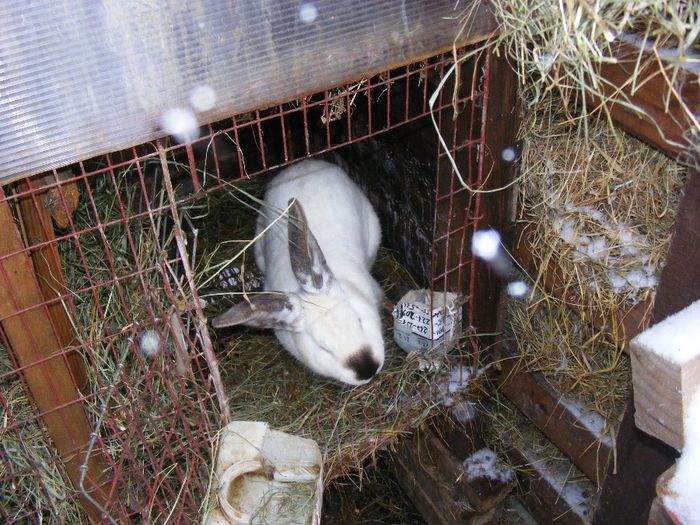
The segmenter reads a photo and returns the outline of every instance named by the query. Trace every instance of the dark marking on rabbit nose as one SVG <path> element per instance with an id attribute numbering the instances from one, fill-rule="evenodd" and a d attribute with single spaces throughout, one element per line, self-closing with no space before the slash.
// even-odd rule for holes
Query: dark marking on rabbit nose
<path id="1" fill-rule="evenodd" d="M 372 355 L 368 346 L 363 346 L 358 352 L 347 359 L 346 366 L 353 370 L 358 380 L 365 380 L 369 379 L 375 375 L 380 365 Z"/>

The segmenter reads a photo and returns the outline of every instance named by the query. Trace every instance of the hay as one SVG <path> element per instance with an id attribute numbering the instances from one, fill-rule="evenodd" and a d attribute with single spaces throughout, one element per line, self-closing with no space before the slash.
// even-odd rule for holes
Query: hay
<path id="1" fill-rule="evenodd" d="M 586 95 L 607 100 L 604 89 L 606 82 L 599 74 L 600 65 L 612 61 L 612 47 L 630 34 L 640 35 L 655 55 L 671 56 L 672 67 L 666 78 L 667 83 L 675 82 L 679 68 L 684 64 L 698 63 L 698 37 L 700 30 L 700 8 L 697 3 L 684 0 L 651 0 L 643 2 L 620 0 L 545 2 L 524 2 L 520 0 L 494 0 L 493 7 L 499 31 L 495 44 L 504 46 L 515 64 L 522 84 L 526 89 L 528 102 L 534 107 L 554 91 L 567 103 L 578 100 L 583 116 L 590 114 L 584 100 Z M 689 135 L 697 137 L 700 133 L 700 124 L 682 100 L 678 100 L 689 117 Z M 621 92 L 617 96 L 626 107 L 635 107 Z M 640 74 L 638 62 L 630 79 L 633 83 Z"/>
<path id="2" fill-rule="evenodd" d="M 157 482 L 156 492 L 173 506 L 177 505 L 181 489 L 171 469 L 190 464 L 192 455 L 208 451 L 208 443 L 193 443 L 193 435 L 199 440 L 208 438 L 208 429 L 218 427 L 218 415 L 209 393 L 198 376 L 198 356 L 168 326 L 179 324 L 183 337 L 190 333 L 192 318 L 184 313 L 190 299 L 177 281 L 180 274 L 177 260 L 167 255 L 174 250 L 167 212 L 155 213 L 152 218 L 128 219 L 145 208 L 134 164 L 116 175 L 114 182 L 109 175 L 92 178 L 81 189 L 81 203 L 73 218 L 75 230 L 81 233 L 58 244 L 67 285 L 73 293 L 70 312 L 80 344 L 88 349 L 84 355 L 91 393 L 86 401 L 89 416 L 104 448 L 121 471 L 119 505 L 123 508 L 143 509 L 143 498 Z M 197 480 L 188 487 L 188 497 L 197 499 L 197 486 L 208 479 L 208 465 L 198 463 L 196 471 L 181 472 L 186 479 Z M 153 498 L 144 514 L 146 521 L 165 519 Z M 158 190 L 156 173 L 153 188 L 155 204 L 163 204 L 163 192 Z M 161 466 L 153 459 L 167 457 L 167 463 Z"/>
<path id="3" fill-rule="evenodd" d="M 508 300 L 504 340 L 512 342 L 519 351 L 519 366 L 528 371 L 540 374 L 554 391 L 562 395 L 562 401 L 583 409 L 585 414 L 598 414 L 603 425 L 599 439 L 603 440 L 606 435 L 614 436 L 625 409 L 631 387 L 631 372 L 629 358 L 609 339 L 586 324 L 560 300 L 546 293 L 535 290 L 529 302 L 512 298 Z"/>
<path id="4" fill-rule="evenodd" d="M 62 464 L 55 460 L 56 452 L 47 437 L 47 433 L 41 421 L 34 419 L 33 405 L 28 399 L 21 380 L 12 371 L 14 367 L 5 348 L 0 347 L 0 389 L 3 401 L 0 405 L 0 454 L 4 457 L 0 464 L 0 498 L 4 511 L 11 520 L 23 516 L 26 521 L 32 520 L 25 513 L 31 513 L 35 520 L 51 524 L 80 523 L 82 514 L 76 497 L 71 488 L 67 487 L 64 480 L 68 479 Z"/>
<path id="5" fill-rule="evenodd" d="M 601 122 L 590 124 L 586 141 L 577 122 L 572 120 L 555 96 L 529 114 L 523 133 L 525 140 L 522 164 L 521 222 L 530 228 L 528 246 L 542 273 L 551 265 L 556 265 L 567 291 L 574 294 L 574 303 L 584 307 L 592 307 L 607 319 L 639 302 L 645 302 L 651 307 L 659 273 L 669 247 L 676 211 L 686 177 L 686 169 L 635 139 Z"/>

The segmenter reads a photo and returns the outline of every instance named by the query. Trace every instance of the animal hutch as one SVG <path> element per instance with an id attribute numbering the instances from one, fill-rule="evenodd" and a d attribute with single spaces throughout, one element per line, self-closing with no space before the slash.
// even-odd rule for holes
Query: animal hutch
<path id="1" fill-rule="evenodd" d="M 567 128 L 567 101 L 551 97 L 550 109 L 524 110 L 518 87 L 519 57 L 505 14 L 508 2 L 457 1 L 319 2 L 59 2 L 7 2 L 0 10 L 5 29 L 0 38 L 0 430 L 0 516 L 5 523 L 190 523 L 204 520 L 216 501 L 213 472 L 219 433 L 232 420 L 263 420 L 278 430 L 314 439 L 322 450 L 326 489 L 350 475 L 359 491 L 378 455 L 426 523 L 499 523 L 507 494 L 518 514 L 545 523 L 637 523 L 648 513 L 657 477 L 671 465 L 674 453 L 636 431 L 626 396 L 611 420 L 568 396 L 588 376 L 607 376 L 612 390 L 629 391 L 625 344 L 647 325 L 697 300 L 697 267 L 679 269 L 697 247 L 697 178 L 684 173 L 693 151 L 686 109 L 698 112 L 697 72 L 689 68 L 670 76 L 668 62 L 651 60 L 642 46 L 623 42 L 615 49 L 621 58 L 601 72 L 612 92 L 587 94 L 591 108 L 610 98 L 610 120 L 673 158 L 661 160 L 642 142 L 628 147 L 651 155 L 642 167 L 669 173 L 657 194 L 668 196 L 668 245 L 652 262 L 667 261 L 657 288 L 652 270 L 636 269 L 647 285 L 630 300 L 604 311 L 587 307 L 554 251 L 536 250 L 569 239 L 587 239 L 578 252 L 600 248 L 593 233 L 573 232 L 572 212 L 587 223 L 604 221 L 590 204 L 565 199 L 538 219 L 537 192 L 560 198 L 556 175 L 581 159 L 553 158 L 577 132 Z M 262 286 L 252 255 L 256 217 L 265 184 L 285 166 L 313 156 L 340 165 L 371 199 L 382 224 L 382 247 L 373 271 L 384 289 L 386 362 L 378 377 L 365 385 L 351 389 L 314 376 L 284 352 L 271 334 L 248 329 L 214 330 L 207 320 Z M 451 349 L 421 355 L 404 353 L 394 342 L 390 308 L 408 289 L 455 293 L 463 323 Z M 548 346 L 552 340 L 523 337 L 528 324 L 531 337 L 577 331 L 578 359 L 596 345 L 604 357 L 586 364 L 589 373 L 556 384 L 523 349 Z M 478 230 L 499 230 L 522 275 L 486 263 L 469 249 Z M 513 431 L 527 428 L 524 441 L 554 448 L 557 466 L 547 470 Z M 651 78 L 639 91 L 625 85 L 630 62 Z M 622 519 L 615 503 L 633 492 L 637 506 Z M 539 228 L 549 220 L 559 228 L 556 243 Z M 605 148 L 617 139 L 603 137 L 599 156 L 616 159 Z M 652 191 L 621 179 L 621 190 Z M 638 239 L 616 222 L 618 238 Z M 639 475 L 635 457 L 643 457 L 649 472 Z M 643 105 L 642 118 L 623 97 Z"/>

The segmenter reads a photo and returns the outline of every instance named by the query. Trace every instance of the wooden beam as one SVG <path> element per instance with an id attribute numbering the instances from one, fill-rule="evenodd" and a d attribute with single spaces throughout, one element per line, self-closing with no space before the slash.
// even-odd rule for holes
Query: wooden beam
<path id="1" fill-rule="evenodd" d="M 17 184 L 18 193 L 31 192 L 18 199 L 18 209 L 24 232 L 25 244 L 30 247 L 44 244 L 38 248 L 31 250 L 32 259 L 44 301 L 49 301 L 68 292 L 65 282 L 56 243 L 52 217 L 64 228 L 69 225 L 68 217 L 72 214 L 78 201 L 78 191 L 75 182 L 66 186 L 64 193 L 67 206 L 63 206 L 61 195 L 56 187 L 49 190 L 41 190 L 41 186 L 55 182 L 52 177 L 36 177 L 32 179 L 24 179 Z M 68 316 L 66 306 L 61 302 L 52 302 L 47 308 L 61 348 L 67 348 L 75 343 L 75 330 Z M 75 384 L 83 392 L 87 384 L 87 377 L 82 357 L 75 351 L 70 351 L 67 356 Z M 64 180 L 65 176 L 59 175 L 59 180 Z"/>
<path id="2" fill-rule="evenodd" d="M 519 149 L 517 134 L 520 127 L 521 113 L 517 76 L 506 55 L 505 50 L 501 49 L 500 56 L 493 51 L 487 58 L 487 96 L 483 103 L 486 107 L 486 121 L 483 127 L 484 133 L 484 146 L 481 152 L 483 156 L 483 172 L 486 180 L 480 190 L 493 190 L 499 188 L 505 188 L 516 178 L 516 162 Z M 474 312 L 473 324 L 480 333 L 492 333 L 497 330 L 498 308 L 501 286 L 499 279 L 490 271 L 482 261 L 477 260 L 475 268 L 474 287 L 472 301 Z M 477 196 L 478 207 L 473 212 L 477 218 L 479 229 L 493 228 L 508 235 L 508 230 L 512 228 L 513 216 L 512 209 L 515 195 L 512 186 L 502 191 Z M 464 250 L 469 250 L 471 239 Z"/>
<path id="3" fill-rule="evenodd" d="M 425 423 L 410 437 L 401 441 L 392 457 L 391 464 L 403 489 L 410 495 L 416 506 L 428 523 L 443 524 L 477 524 L 490 523 L 499 513 L 503 501 L 515 485 L 515 477 L 507 481 L 488 479 L 484 477 L 470 478 L 463 461 L 476 450 L 471 448 L 477 443 L 477 438 L 457 429 L 453 426 L 448 429 L 444 424 L 438 428 Z M 444 441 L 445 437 L 450 441 L 457 439 L 457 434 L 461 434 L 461 444 L 468 443 L 467 452 L 464 457 L 455 455 L 453 448 L 462 449 L 459 445 L 454 447 Z"/>
<path id="4" fill-rule="evenodd" d="M 525 371 L 518 364 L 519 358 L 515 352 L 504 347 L 500 350 L 502 358 L 497 361 L 499 372 L 496 380 L 500 389 L 563 453 L 567 455 L 586 476 L 598 486 L 602 485 L 606 475 L 608 462 L 611 457 L 611 440 L 597 435 L 587 427 L 580 418 L 545 381 L 540 375 Z"/>
<path id="5" fill-rule="evenodd" d="M 700 112 L 700 68 L 689 59 L 681 63 L 665 58 L 673 54 L 675 50 L 666 49 L 657 53 L 649 46 L 642 50 L 642 45 L 629 40 L 619 42 L 613 49 L 613 55 L 617 62 L 602 64 L 599 72 L 604 80 L 602 89 L 611 117 L 617 126 L 675 158 L 686 154 L 690 146 L 687 131 L 697 125 L 693 121 Z M 602 101 L 588 96 L 587 101 L 595 108 L 600 107 Z"/>
<path id="6" fill-rule="evenodd" d="M 61 351 L 61 345 L 53 328 L 51 316 L 45 306 L 42 291 L 36 277 L 34 267 L 15 224 L 12 211 L 2 188 L 0 188 L 0 318 L 3 330 L 11 347 L 7 350 L 13 352 L 22 368 L 21 372 L 25 379 L 59 455 L 64 462 L 68 476 L 75 487 L 79 487 L 80 467 L 84 460 L 85 447 L 88 442 L 92 428 L 79 393 L 74 382 L 67 358 Z M 86 489 L 91 491 L 91 496 L 105 507 L 105 493 L 95 488 L 102 486 L 106 469 L 106 463 L 98 451 L 94 451 L 87 463 Z M 101 521 L 101 512 L 80 494 L 83 509 L 94 522 Z"/>
<path id="7" fill-rule="evenodd" d="M 635 403 L 635 420 L 637 427 L 680 451 L 685 446 L 684 422 L 688 415 L 691 402 L 700 389 L 700 356 L 696 351 L 698 327 L 697 319 L 700 314 L 700 300 L 669 318 L 656 324 L 635 338 L 631 343 L 632 373 Z"/>

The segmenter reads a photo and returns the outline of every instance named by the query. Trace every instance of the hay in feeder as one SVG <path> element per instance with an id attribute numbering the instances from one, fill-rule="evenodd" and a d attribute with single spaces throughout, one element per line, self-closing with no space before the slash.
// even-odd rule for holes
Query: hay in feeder
<path id="1" fill-rule="evenodd" d="M 631 372 L 629 358 L 604 333 L 594 330 L 589 324 L 585 323 L 560 300 L 546 293 L 534 290 L 528 302 L 521 299 L 510 298 L 507 303 L 507 314 L 504 339 L 518 349 L 520 358 L 519 366 L 528 371 L 540 374 L 553 390 L 561 395 L 561 403 L 567 405 L 576 413 L 586 414 L 587 419 L 596 422 L 596 431 L 602 441 L 609 434 L 612 438 L 621 420 L 631 388 Z"/>
<path id="2" fill-rule="evenodd" d="M 529 115 L 523 132 L 525 143 L 522 161 L 522 186 L 520 222 L 526 225 L 528 233 L 527 244 L 542 274 L 554 265 L 575 304 L 584 308 L 592 308 L 605 318 L 611 319 L 640 301 L 651 307 L 659 273 L 669 247 L 677 207 L 686 177 L 686 169 L 635 139 L 601 122 L 589 122 L 588 139 L 583 136 L 579 121 L 573 120 L 554 96 Z"/>
<path id="3" fill-rule="evenodd" d="M 620 41 L 643 40 L 655 60 L 666 59 L 669 68 L 664 79 L 669 86 L 669 97 L 680 104 L 687 118 L 689 141 L 698 150 L 700 142 L 691 138 L 700 136 L 700 121 L 682 99 L 677 98 L 676 86 L 679 68 L 698 62 L 698 4 L 684 0 L 650 0 L 642 2 L 631 2 L 627 0 L 602 0 L 594 2 L 524 2 L 520 0 L 494 0 L 493 9 L 498 29 L 494 45 L 505 47 L 527 92 L 527 101 L 535 107 L 554 93 L 562 97 L 567 108 L 578 101 L 581 113 L 586 117 L 591 113 L 585 102 L 586 97 L 609 101 L 605 90 L 610 87 L 600 75 L 600 66 L 614 61 L 614 48 Z M 637 85 L 643 65 L 639 60 L 635 65 L 628 84 Z M 620 91 L 615 97 L 626 107 L 635 108 L 634 104 Z M 609 123 L 608 105 L 604 104 L 597 112 Z M 582 126 L 585 135 L 588 124 L 584 119 Z"/>

